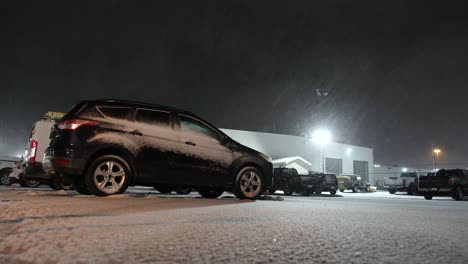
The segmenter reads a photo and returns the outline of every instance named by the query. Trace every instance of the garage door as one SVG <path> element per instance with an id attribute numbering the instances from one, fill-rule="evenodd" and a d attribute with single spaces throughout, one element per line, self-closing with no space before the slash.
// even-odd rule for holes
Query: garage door
<path id="1" fill-rule="evenodd" d="M 326 172 L 328 173 L 332 173 L 338 175 L 342 173 L 342 160 L 340 159 L 326 158 Z"/>
<path id="2" fill-rule="evenodd" d="M 354 174 L 361 176 L 361 179 L 365 181 L 368 181 L 368 162 L 366 161 L 355 161 L 353 162 L 354 170 Z"/>

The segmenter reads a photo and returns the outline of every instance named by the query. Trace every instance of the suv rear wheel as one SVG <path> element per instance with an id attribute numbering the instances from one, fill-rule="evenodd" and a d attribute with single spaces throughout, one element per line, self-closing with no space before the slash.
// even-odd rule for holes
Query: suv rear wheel
<path id="1" fill-rule="evenodd" d="M 263 176 L 260 171 L 256 167 L 248 166 L 243 168 L 238 172 L 233 188 L 233 192 L 238 199 L 249 199 L 254 200 L 258 198 L 263 192 L 264 185 L 263 180 Z"/>
<path id="2" fill-rule="evenodd" d="M 213 199 L 217 198 L 223 194 L 224 192 L 224 190 L 220 188 L 208 187 L 200 187 L 197 189 L 200 195 L 205 198 L 209 198 Z"/>
<path id="3" fill-rule="evenodd" d="M 100 196 L 105 196 L 119 194 L 123 193 L 128 188 L 131 175 L 130 169 L 127 162 L 119 156 L 111 155 L 106 155 L 98 158 L 93 161 L 88 168 L 85 177 L 86 185 L 91 193 Z"/>
<path id="4" fill-rule="evenodd" d="M 50 187 L 54 190 L 62 190 L 62 189 L 67 191 L 73 189 L 73 183 L 71 179 L 72 178 L 66 178 L 59 176 L 53 176 L 51 180 L 50 181 Z"/>
<path id="5" fill-rule="evenodd" d="M 174 188 L 176 193 L 182 195 L 190 194 L 192 190 L 192 187 L 188 186 L 177 186 Z"/>

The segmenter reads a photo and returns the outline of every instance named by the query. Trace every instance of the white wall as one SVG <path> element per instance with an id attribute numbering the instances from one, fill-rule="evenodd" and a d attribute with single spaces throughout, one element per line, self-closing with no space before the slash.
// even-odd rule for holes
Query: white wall
<path id="1" fill-rule="evenodd" d="M 311 169 L 315 171 L 322 171 L 322 153 L 320 148 L 311 142 L 311 140 L 301 137 L 277 134 L 225 129 L 220 129 L 225 133 L 232 138 L 240 143 L 257 150 L 270 156 L 274 159 L 277 159 L 286 157 L 299 156 L 312 163 Z M 342 159 L 343 173 L 353 173 L 353 160 L 363 161 L 367 161 L 369 166 L 369 181 L 373 183 L 372 174 L 374 165 L 373 154 L 373 149 L 364 147 L 335 143 L 331 143 L 324 148 L 325 157 L 331 158 Z"/>

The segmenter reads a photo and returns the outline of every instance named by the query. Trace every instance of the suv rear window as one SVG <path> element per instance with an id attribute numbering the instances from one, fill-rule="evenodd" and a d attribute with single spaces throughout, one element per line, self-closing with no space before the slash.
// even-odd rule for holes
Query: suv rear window
<path id="1" fill-rule="evenodd" d="M 140 122 L 152 125 L 163 126 L 170 126 L 170 113 L 161 111 L 151 110 L 142 109 L 138 109 L 136 114 L 135 121 Z"/>
<path id="2" fill-rule="evenodd" d="M 81 102 L 76 105 L 73 106 L 71 110 L 66 113 L 62 118 L 61 120 L 65 120 L 69 119 L 74 118 L 83 107 L 85 104 L 85 102 Z"/>
<path id="3" fill-rule="evenodd" d="M 132 109 L 129 107 L 115 107 L 101 106 L 97 108 L 99 109 L 99 110 L 104 116 L 117 119 L 128 119 L 128 118 L 132 112 Z"/>

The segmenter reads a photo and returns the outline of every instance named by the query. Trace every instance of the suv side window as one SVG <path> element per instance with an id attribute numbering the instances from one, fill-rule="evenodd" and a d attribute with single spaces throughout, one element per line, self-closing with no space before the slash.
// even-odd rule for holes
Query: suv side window
<path id="1" fill-rule="evenodd" d="M 99 110 L 104 116 L 117 119 L 128 119 L 132 111 L 133 110 L 129 107 L 115 107 L 105 106 L 101 106 L 97 108 L 99 109 Z"/>
<path id="2" fill-rule="evenodd" d="M 170 125 L 170 113 L 161 111 L 153 110 L 142 109 L 138 109 L 136 114 L 135 121 L 152 125 L 156 126 L 160 126 L 169 127 Z"/>
<path id="3" fill-rule="evenodd" d="M 207 136 L 217 140 L 220 140 L 220 136 L 212 129 L 208 126 L 197 120 L 186 116 L 181 115 L 180 117 L 181 129 L 184 132 L 195 132 L 195 133 Z"/>

